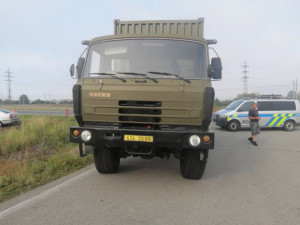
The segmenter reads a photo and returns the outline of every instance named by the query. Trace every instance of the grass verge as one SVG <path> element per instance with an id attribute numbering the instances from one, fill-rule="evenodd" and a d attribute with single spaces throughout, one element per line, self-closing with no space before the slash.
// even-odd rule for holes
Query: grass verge
<path id="1" fill-rule="evenodd" d="M 74 117 L 48 116 L 33 116 L 21 116 L 23 124 L 19 127 L 11 127 L 0 130 L 0 202 L 4 201 L 17 195 L 44 184 L 77 170 L 93 162 L 92 156 L 81 158 L 76 150 L 77 145 L 69 142 L 69 127 L 76 124 Z"/>
<path id="2" fill-rule="evenodd" d="M 4 108 L 9 110 L 13 110 L 17 111 L 22 110 L 35 111 L 33 110 L 46 111 L 65 111 L 67 108 L 70 112 L 73 111 L 73 105 L 71 104 L 28 104 L 26 105 L 1 105 L 0 108 Z"/>

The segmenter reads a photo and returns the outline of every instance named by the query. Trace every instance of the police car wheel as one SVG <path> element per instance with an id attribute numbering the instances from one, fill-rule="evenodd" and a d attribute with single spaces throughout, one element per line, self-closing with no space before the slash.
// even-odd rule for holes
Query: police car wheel
<path id="1" fill-rule="evenodd" d="M 295 127 L 295 122 L 291 120 L 289 120 L 285 122 L 283 127 L 285 131 L 293 131 Z"/>
<path id="2" fill-rule="evenodd" d="M 231 122 L 230 120 L 227 126 L 227 129 L 234 132 L 238 130 L 240 127 L 240 123 L 236 120 L 232 120 Z"/>

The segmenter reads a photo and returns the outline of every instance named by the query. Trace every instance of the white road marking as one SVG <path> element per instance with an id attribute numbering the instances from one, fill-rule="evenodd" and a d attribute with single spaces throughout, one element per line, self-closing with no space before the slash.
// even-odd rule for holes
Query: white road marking
<path id="1" fill-rule="evenodd" d="M 38 195 L 30 198 L 21 202 L 20 203 L 5 210 L 1 212 L 0 213 L 0 220 L 5 217 L 14 213 L 26 207 L 33 205 L 33 204 L 42 200 L 52 195 L 60 190 L 65 187 L 69 185 L 75 181 L 87 175 L 93 171 L 94 171 L 94 168 L 91 169 L 83 173 L 52 188 L 46 191 L 45 191 Z"/>

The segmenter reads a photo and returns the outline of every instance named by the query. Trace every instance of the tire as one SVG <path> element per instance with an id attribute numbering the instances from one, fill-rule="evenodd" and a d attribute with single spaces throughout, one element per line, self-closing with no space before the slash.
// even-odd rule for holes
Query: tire
<path id="1" fill-rule="evenodd" d="M 239 131 L 240 125 L 239 121 L 235 120 L 231 120 L 231 122 L 230 120 L 227 126 L 227 129 L 233 132 L 237 131 L 238 129 Z"/>
<path id="2" fill-rule="evenodd" d="M 284 123 L 283 128 L 285 131 L 293 131 L 295 127 L 295 122 L 292 120 L 288 120 Z"/>
<path id="3" fill-rule="evenodd" d="M 203 175 L 205 170 L 208 154 L 208 150 L 206 149 L 201 150 L 187 149 L 183 154 L 182 160 L 181 158 L 180 161 L 180 171 L 182 176 L 187 179 L 200 180 Z M 201 160 L 200 158 L 201 155 Z"/>
<path id="4" fill-rule="evenodd" d="M 94 149 L 93 153 L 95 166 L 98 172 L 103 174 L 110 173 L 115 173 L 118 171 L 120 163 L 120 157 L 119 150 L 118 148 L 102 147 L 98 147 Z"/>

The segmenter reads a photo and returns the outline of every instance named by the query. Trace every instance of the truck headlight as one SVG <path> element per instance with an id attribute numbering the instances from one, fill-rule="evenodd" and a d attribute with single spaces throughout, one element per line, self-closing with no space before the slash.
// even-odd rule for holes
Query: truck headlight
<path id="1" fill-rule="evenodd" d="M 189 141 L 190 145 L 194 147 L 196 147 L 200 145 L 201 141 L 200 137 L 196 135 L 192 135 L 191 137 L 190 135 Z"/>
<path id="2" fill-rule="evenodd" d="M 83 141 L 88 142 L 91 138 L 92 136 L 90 131 L 86 130 L 85 130 L 81 133 L 81 137 Z"/>

